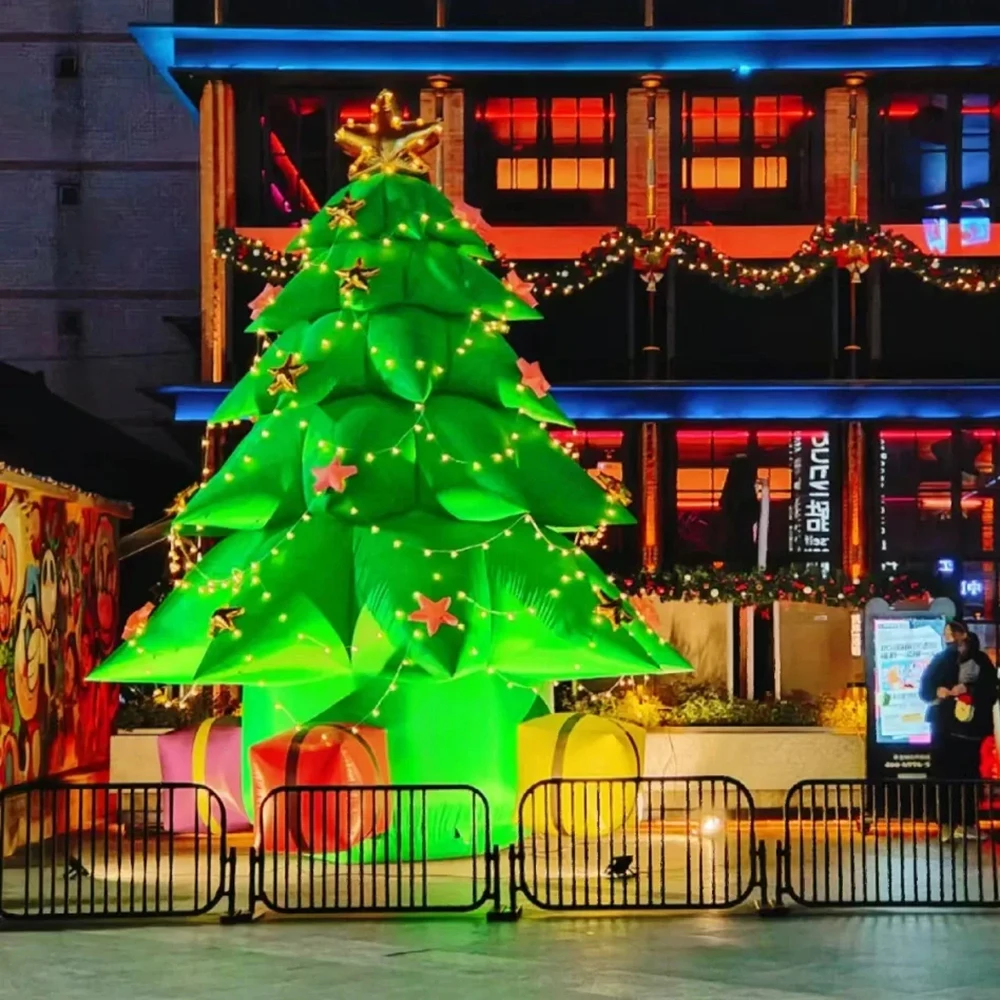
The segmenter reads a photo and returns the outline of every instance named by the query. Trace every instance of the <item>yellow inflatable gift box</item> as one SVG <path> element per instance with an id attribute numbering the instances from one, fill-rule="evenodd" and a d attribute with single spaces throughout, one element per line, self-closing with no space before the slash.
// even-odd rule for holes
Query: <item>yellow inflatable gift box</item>
<path id="1" fill-rule="evenodd" d="M 539 833 L 546 828 L 554 836 L 592 837 L 616 831 L 635 816 L 639 786 L 634 780 L 642 775 L 646 732 L 637 726 L 594 715 L 575 713 L 555 713 L 520 724 L 518 732 L 518 759 L 519 799 L 530 792 L 521 805 L 523 824 Z M 553 778 L 590 780 L 538 783 Z"/>

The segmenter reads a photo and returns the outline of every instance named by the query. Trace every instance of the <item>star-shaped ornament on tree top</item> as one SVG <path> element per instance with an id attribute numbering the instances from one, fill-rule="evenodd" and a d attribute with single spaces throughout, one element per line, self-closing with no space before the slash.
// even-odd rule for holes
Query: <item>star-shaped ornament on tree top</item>
<path id="1" fill-rule="evenodd" d="M 434 636 L 442 625 L 459 626 L 459 619 L 448 610 L 451 604 L 451 597 L 446 596 L 434 601 L 419 593 L 418 593 L 414 595 L 419 607 L 408 616 L 409 621 L 426 624 L 428 636 Z"/>
<path id="2" fill-rule="evenodd" d="M 613 598 L 600 590 L 599 595 L 599 603 L 595 611 L 596 616 L 605 618 L 611 622 L 613 629 L 617 630 L 621 625 L 631 623 L 634 617 L 631 610 L 622 598 Z"/>
<path id="3" fill-rule="evenodd" d="M 352 179 L 361 174 L 379 170 L 390 172 L 396 171 L 420 175 L 428 173 L 429 167 L 421 157 L 439 144 L 443 125 L 439 122 L 428 124 L 419 118 L 413 122 L 403 121 L 392 91 L 382 90 L 372 105 L 371 123 L 367 125 L 358 124 L 351 119 L 337 131 L 334 138 L 338 145 L 354 158 L 347 175 Z"/>
<path id="4" fill-rule="evenodd" d="M 214 638 L 223 632 L 230 632 L 239 635 L 235 620 L 245 613 L 245 609 L 241 607 L 220 607 L 213 612 L 210 619 L 209 632 L 210 638 Z"/>
<path id="5" fill-rule="evenodd" d="M 297 393 L 297 378 L 308 371 L 308 365 L 304 363 L 297 363 L 295 355 L 289 354 L 280 366 L 269 368 L 268 372 L 273 380 L 267 390 L 270 395 L 276 395 L 281 392 Z"/>
<path id="6" fill-rule="evenodd" d="M 356 289 L 365 292 L 369 291 L 369 280 L 379 274 L 379 268 L 366 268 L 363 261 L 359 256 L 351 267 L 342 269 L 337 269 L 335 273 L 341 280 L 339 291 L 344 294 Z"/>
<path id="7" fill-rule="evenodd" d="M 343 198 L 335 204 L 326 206 L 324 211 L 330 218 L 329 227 L 333 228 L 354 226 L 357 222 L 356 215 L 359 210 L 364 207 L 366 203 L 364 199 L 355 199 L 346 193 Z"/>
<path id="8" fill-rule="evenodd" d="M 351 465 L 343 465 L 338 457 L 325 466 L 313 468 L 311 471 L 314 478 L 314 490 L 317 495 L 330 490 L 342 494 L 346 488 L 346 480 L 357 474 L 358 470 L 357 466 Z"/>

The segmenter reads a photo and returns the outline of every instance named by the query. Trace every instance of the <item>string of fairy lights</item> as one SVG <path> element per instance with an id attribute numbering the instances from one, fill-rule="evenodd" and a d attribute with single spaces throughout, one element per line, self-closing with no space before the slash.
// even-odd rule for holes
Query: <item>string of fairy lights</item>
<path id="1" fill-rule="evenodd" d="M 680 229 L 658 229 L 648 233 L 634 226 L 617 227 L 602 236 L 598 243 L 553 269 L 526 270 L 523 282 L 543 298 L 573 294 L 588 287 L 617 267 L 630 262 L 643 274 L 661 273 L 671 260 L 688 272 L 702 275 L 729 292 L 760 297 L 789 294 L 806 288 L 833 265 L 845 269 L 856 282 L 873 261 L 884 260 L 891 269 L 902 269 L 942 289 L 974 294 L 994 293 L 1000 286 L 1000 263 L 958 262 L 924 251 L 907 237 L 867 222 L 840 219 L 818 225 L 784 263 L 758 266 L 732 258 L 701 237 Z M 242 272 L 258 275 L 270 282 L 286 283 L 305 263 L 299 254 L 273 250 L 262 241 L 241 236 L 234 229 L 218 229 L 214 251 L 218 258 L 229 261 Z M 504 273 L 516 272 L 520 265 L 487 240 L 496 264 Z"/>

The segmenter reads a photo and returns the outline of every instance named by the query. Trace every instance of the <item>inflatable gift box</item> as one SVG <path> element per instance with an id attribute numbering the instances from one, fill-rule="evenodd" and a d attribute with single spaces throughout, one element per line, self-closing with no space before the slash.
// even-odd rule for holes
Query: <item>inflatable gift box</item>
<path id="1" fill-rule="evenodd" d="M 160 792 L 161 828 L 177 833 L 211 832 L 218 833 L 223 830 L 223 811 L 225 828 L 229 833 L 250 830 L 251 825 L 243 806 L 241 788 L 241 729 L 237 719 L 223 718 L 206 720 L 196 727 L 182 729 L 158 736 L 158 747 L 163 783 L 190 783 L 209 788 L 214 795 L 198 789 L 178 789 Z"/>
<path id="2" fill-rule="evenodd" d="M 616 830 L 634 817 L 643 765 L 645 731 L 641 728 L 604 717 L 577 713 L 554 713 L 523 723 L 518 728 L 518 772 L 520 797 L 535 788 L 521 806 L 523 823 L 540 833 L 546 829 L 554 836 L 593 837 Z M 537 783 L 559 778 L 588 780 Z"/>
<path id="3" fill-rule="evenodd" d="M 258 845 L 268 851 L 326 854 L 349 849 L 369 838 L 385 833 L 390 823 L 394 793 L 371 787 L 389 784 L 386 731 L 376 727 L 318 724 L 284 733 L 253 746 L 250 751 L 255 807 L 259 820 Z"/>

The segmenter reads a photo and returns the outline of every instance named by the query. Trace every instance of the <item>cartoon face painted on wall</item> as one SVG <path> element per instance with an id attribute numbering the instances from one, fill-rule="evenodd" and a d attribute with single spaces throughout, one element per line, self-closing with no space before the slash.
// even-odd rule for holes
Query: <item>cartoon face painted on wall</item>
<path id="1" fill-rule="evenodd" d="M 0 617 L 0 731 L 5 732 L 4 773 L 0 773 L 0 788 L 7 784 L 6 772 L 15 772 L 15 781 L 27 781 L 72 768 L 90 768 L 106 762 L 117 691 L 113 685 L 86 685 L 83 678 L 115 646 L 118 614 L 118 572 L 114 518 L 89 505 L 69 503 L 0 483 L 0 616 L 9 607 L 9 619 Z"/>

